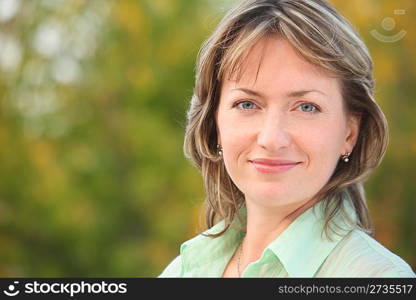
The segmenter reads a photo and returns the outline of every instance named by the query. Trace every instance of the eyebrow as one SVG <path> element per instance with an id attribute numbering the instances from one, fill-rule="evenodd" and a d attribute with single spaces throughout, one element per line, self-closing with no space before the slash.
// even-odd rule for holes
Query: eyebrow
<path id="1" fill-rule="evenodd" d="M 310 90 L 303 90 L 293 91 L 286 94 L 286 97 L 291 98 L 301 97 L 309 93 L 315 92 L 323 95 L 325 96 L 327 95 L 323 92 L 319 90 L 312 89 Z M 261 92 L 245 88 L 238 88 L 230 90 L 233 91 L 241 91 L 245 93 L 253 96 L 265 98 L 265 97 Z"/>

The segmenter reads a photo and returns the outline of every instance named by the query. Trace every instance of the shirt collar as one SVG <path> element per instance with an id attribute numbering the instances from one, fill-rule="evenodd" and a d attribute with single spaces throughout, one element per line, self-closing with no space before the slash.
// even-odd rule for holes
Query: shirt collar
<path id="1" fill-rule="evenodd" d="M 236 248 L 240 243 L 245 233 L 232 225 L 220 236 L 216 238 L 205 236 L 207 234 L 213 234 L 221 232 L 224 228 L 225 222 L 222 220 L 214 226 L 203 233 L 187 241 L 182 244 L 180 250 L 183 268 L 185 277 L 220 277 L 225 266 L 233 254 Z M 237 224 L 233 221 L 233 225 Z"/>
<path id="2" fill-rule="evenodd" d="M 320 201 L 297 217 L 265 250 L 269 249 L 280 261 L 290 277 L 312 277 L 323 263 L 327 257 L 340 241 L 349 231 L 353 229 L 342 217 L 340 213 L 336 214 L 333 221 L 338 229 L 336 234 L 332 234 L 329 240 L 323 232 L 324 221 L 323 206 L 323 202 Z M 182 259 L 183 267 L 186 277 L 200 276 L 209 277 L 218 277 L 240 243 L 244 234 L 238 227 L 241 223 L 236 219 L 226 232 L 222 235 L 216 238 L 208 237 L 201 234 L 190 240 L 183 243 L 180 250 Z M 203 233 L 208 234 L 217 233 L 224 229 L 224 221 L 221 221 Z M 345 201 L 345 213 L 352 219 L 356 218 L 354 210 L 349 202 Z M 240 214 L 244 219 L 246 215 L 245 206 L 240 209 Z"/>
<path id="3" fill-rule="evenodd" d="M 348 232 L 350 232 L 354 227 L 347 223 L 339 211 L 335 216 L 331 224 L 337 228 L 336 232 L 330 232 L 330 239 L 323 233 L 324 221 L 323 201 L 320 201 L 312 207 L 307 210 L 292 222 L 267 248 L 271 250 L 281 262 L 288 273 L 290 277 L 312 277 L 317 271 L 331 252 Z M 353 220 L 356 218 L 354 210 L 349 202 L 345 201 L 344 210 L 347 215 Z"/>

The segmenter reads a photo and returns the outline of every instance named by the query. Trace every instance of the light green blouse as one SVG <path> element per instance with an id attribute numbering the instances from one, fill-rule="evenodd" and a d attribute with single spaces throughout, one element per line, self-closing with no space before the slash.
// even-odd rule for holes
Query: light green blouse
<path id="1" fill-rule="evenodd" d="M 416 277 L 415 273 L 407 263 L 361 230 L 349 226 L 339 213 L 334 219 L 335 223 L 344 229 L 337 235 L 333 234 L 330 241 L 322 234 L 323 224 L 322 204 L 320 202 L 307 210 L 297 218 L 271 243 L 264 250 L 261 256 L 257 261 L 250 263 L 244 271 L 241 277 Z M 205 237 L 201 234 L 183 243 L 180 248 L 180 255 L 171 262 L 159 277 L 221 277 L 228 262 L 241 242 L 244 233 L 232 225 L 224 234 L 216 238 Z M 215 233 L 224 228 L 224 222 L 221 221 L 204 233 Z M 346 206 L 346 212 L 352 218 L 356 217 L 354 210 L 351 206 Z M 245 210 L 241 209 L 242 215 L 244 216 Z M 232 224 L 239 225 L 237 221 Z"/>

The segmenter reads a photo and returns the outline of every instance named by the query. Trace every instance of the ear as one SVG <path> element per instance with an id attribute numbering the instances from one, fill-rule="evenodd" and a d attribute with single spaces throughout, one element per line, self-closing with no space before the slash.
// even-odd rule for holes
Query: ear
<path id="1" fill-rule="evenodd" d="M 347 133 L 346 137 L 345 142 L 346 151 L 343 153 L 348 152 L 352 152 L 352 151 L 356 144 L 360 130 L 361 119 L 361 115 L 351 115 L 348 117 L 347 128 Z"/>

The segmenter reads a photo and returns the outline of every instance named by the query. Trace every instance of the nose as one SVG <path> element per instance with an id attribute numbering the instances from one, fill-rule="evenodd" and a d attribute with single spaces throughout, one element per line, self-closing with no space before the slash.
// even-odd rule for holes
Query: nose
<path id="1" fill-rule="evenodd" d="M 282 148 L 288 147 L 291 142 L 291 137 L 289 131 L 288 125 L 283 115 L 273 114 L 268 114 L 260 125 L 258 132 L 257 141 L 258 145 L 265 149 L 269 152 L 278 152 Z"/>

